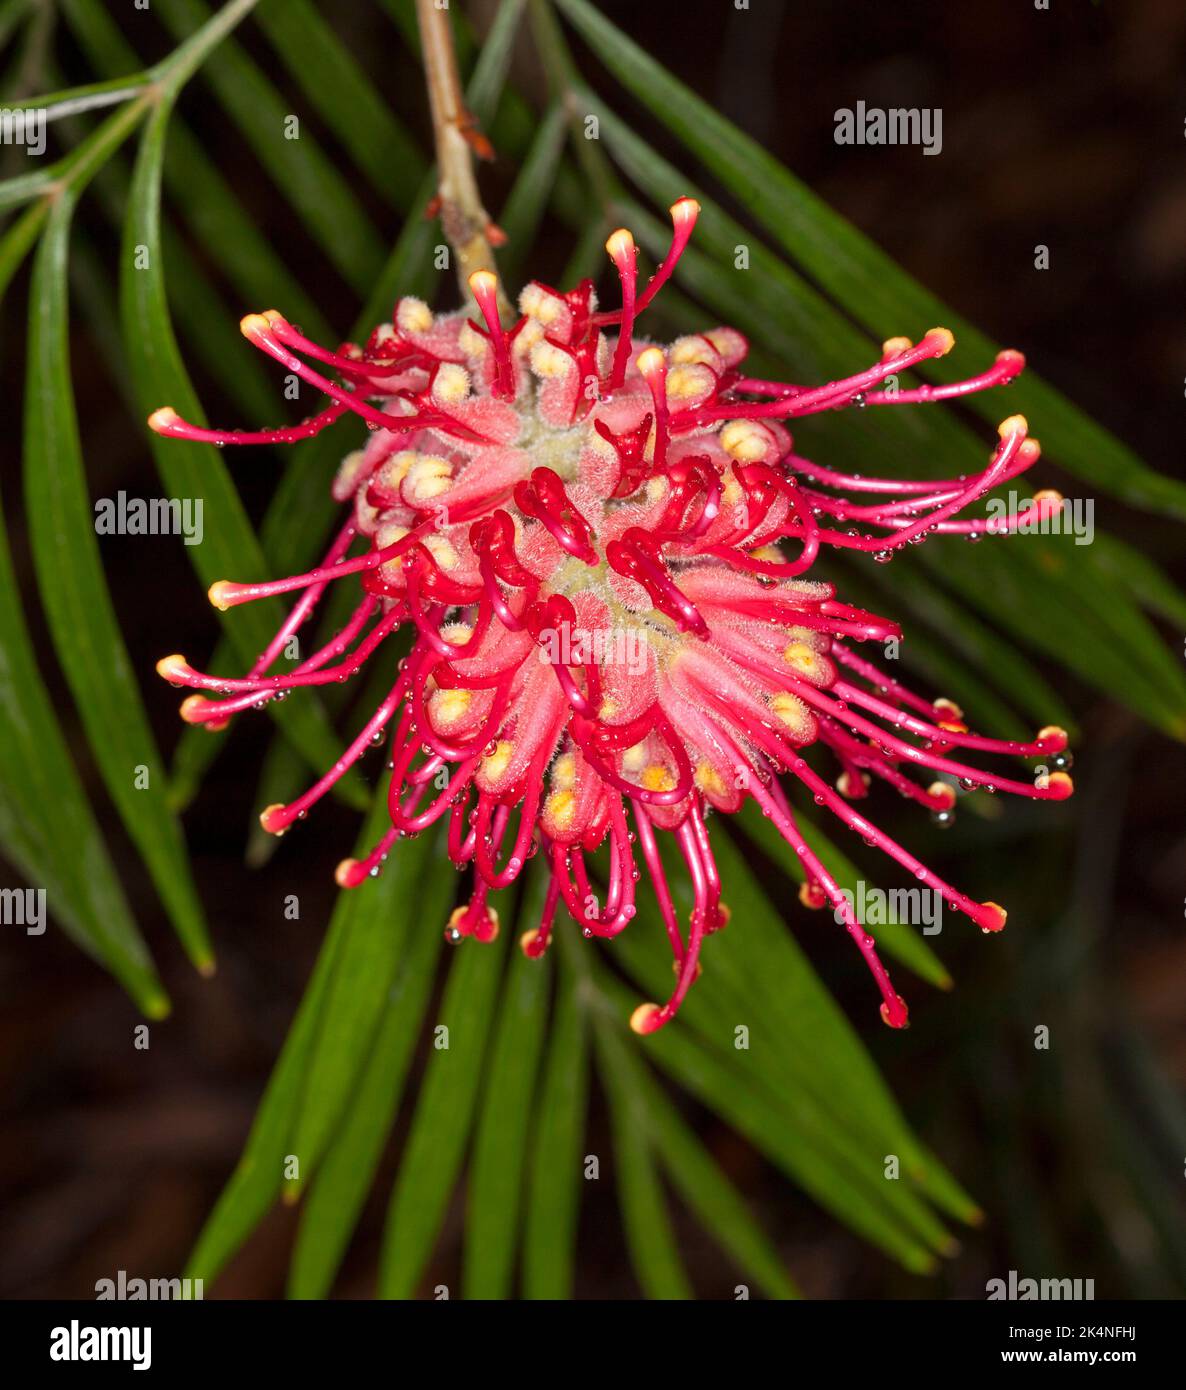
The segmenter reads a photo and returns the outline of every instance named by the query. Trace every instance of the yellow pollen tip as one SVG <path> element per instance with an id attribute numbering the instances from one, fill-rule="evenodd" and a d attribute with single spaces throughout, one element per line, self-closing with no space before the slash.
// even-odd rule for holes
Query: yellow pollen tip
<path id="1" fill-rule="evenodd" d="M 242 317 L 239 324 L 240 331 L 243 336 L 251 340 L 264 336 L 270 336 L 271 322 L 265 314 L 256 312 L 248 314 Z"/>
<path id="2" fill-rule="evenodd" d="M 1064 748 L 1069 739 L 1066 730 L 1058 726 L 1045 726 L 1038 731 L 1037 738 L 1038 742 L 1056 741 L 1060 740 Z"/>
<path id="3" fill-rule="evenodd" d="M 995 927 L 994 930 L 1001 930 L 1005 926 L 1008 916 L 1008 911 L 994 901 L 989 900 L 981 904 L 982 907 L 993 910 L 994 914 L 999 918 L 999 926 Z"/>
<path id="4" fill-rule="evenodd" d="M 497 293 L 497 278 L 494 273 L 486 269 L 480 269 L 473 272 L 468 278 L 468 283 L 476 298 L 486 296 Z"/>
<path id="5" fill-rule="evenodd" d="M 955 734 L 963 734 L 968 732 L 968 726 L 961 721 L 951 720 L 940 721 L 938 727 L 947 732 Z"/>
<path id="6" fill-rule="evenodd" d="M 936 341 L 938 346 L 936 356 L 945 356 L 951 351 L 955 344 L 954 334 L 948 329 L 943 327 L 930 328 L 925 337 Z"/>
<path id="7" fill-rule="evenodd" d="M 276 828 L 270 823 L 277 813 L 283 812 L 285 808 L 282 803 L 272 803 L 261 812 L 259 818 L 262 828 L 269 834 L 281 835 L 288 829 L 287 825 Z"/>
<path id="8" fill-rule="evenodd" d="M 230 581 L 220 580 L 212 584 L 208 590 L 208 598 L 211 604 L 221 611 L 225 611 L 230 606 L 228 591 L 231 587 Z"/>
<path id="9" fill-rule="evenodd" d="M 163 433 L 180 423 L 180 418 L 174 408 L 166 406 L 157 409 L 148 416 L 147 421 L 149 428 L 158 433 Z"/>
<path id="10" fill-rule="evenodd" d="M 335 881 L 340 888 L 350 888 L 353 883 L 353 874 L 359 861 L 353 858 L 344 858 L 337 866 L 334 873 Z"/>
<path id="11" fill-rule="evenodd" d="M 933 701 L 933 707 L 936 712 L 956 721 L 963 719 L 963 709 L 953 701 L 945 697 L 940 697 Z"/>
<path id="12" fill-rule="evenodd" d="M 605 244 L 606 251 L 615 262 L 628 257 L 635 248 L 634 238 L 629 230 L 625 228 L 619 228 L 610 235 Z"/>
<path id="13" fill-rule="evenodd" d="M 913 347 L 913 343 L 907 336 L 894 336 L 884 341 L 882 345 L 882 359 L 896 357 L 908 351 Z"/>
<path id="14" fill-rule="evenodd" d="M 940 799 L 944 802 L 947 809 L 953 806 L 956 800 L 956 794 L 954 788 L 944 781 L 934 781 L 927 789 L 927 794 L 933 798 Z"/>
<path id="15" fill-rule="evenodd" d="M 540 937 L 539 929 L 530 929 L 521 934 L 519 941 L 520 950 L 530 959 L 535 959 L 542 953 L 535 947 Z"/>
<path id="16" fill-rule="evenodd" d="M 798 892 L 799 899 L 802 905 L 812 910 L 821 910 L 826 901 L 826 896 L 819 885 L 805 880 L 800 886 Z"/>
<path id="17" fill-rule="evenodd" d="M 648 1002 L 640 1005 L 633 1011 L 630 1020 L 630 1029 L 638 1035 L 645 1035 L 654 1031 L 661 1009 L 657 1004 Z"/>
<path id="18" fill-rule="evenodd" d="M 1073 795 L 1074 785 L 1071 776 L 1064 772 L 1058 771 L 1048 775 L 1046 784 L 1048 789 L 1057 789 L 1061 794 L 1060 799 L 1064 799 Z"/>
<path id="19" fill-rule="evenodd" d="M 638 357 L 636 365 L 641 374 L 645 377 L 661 372 L 664 368 L 665 360 L 662 350 L 654 347 L 645 349 Z"/>
<path id="20" fill-rule="evenodd" d="M 1006 418 L 998 425 L 998 434 L 1003 439 L 1012 434 L 1020 434 L 1024 436 L 1028 434 L 1028 422 L 1023 415 L 1017 414 Z"/>
<path id="21" fill-rule="evenodd" d="M 204 707 L 210 703 L 204 696 L 195 693 L 181 702 L 180 713 L 183 720 L 190 723 L 200 722 L 200 714 Z"/>
<path id="22" fill-rule="evenodd" d="M 1065 500 L 1063 494 L 1053 489 L 1042 489 L 1034 494 L 1033 501 L 1040 506 L 1047 503 L 1060 507 Z"/>
<path id="23" fill-rule="evenodd" d="M 701 211 L 701 206 L 698 201 L 693 198 L 686 196 L 679 199 L 671 205 L 670 214 L 674 221 L 679 222 L 696 219 Z"/>
<path id="24" fill-rule="evenodd" d="M 182 654 L 172 654 L 158 660 L 155 669 L 160 676 L 167 680 L 171 680 L 180 673 L 178 668 L 187 667 L 188 663 Z"/>

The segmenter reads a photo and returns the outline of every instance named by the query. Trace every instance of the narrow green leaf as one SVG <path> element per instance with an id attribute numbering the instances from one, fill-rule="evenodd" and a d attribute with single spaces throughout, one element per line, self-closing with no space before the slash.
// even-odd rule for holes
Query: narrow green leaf
<path id="1" fill-rule="evenodd" d="M 437 1026 L 449 1029 L 435 1038 L 388 1209 L 378 1276 L 378 1296 L 387 1299 L 411 1298 L 433 1249 L 473 1125 L 478 1088 L 484 1067 L 489 1030 L 505 952 L 505 933 L 496 943 L 485 945 L 469 940 L 462 943 L 451 967 Z"/>
<path id="2" fill-rule="evenodd" d="M 406 208 L 427 168 L 427 162 L 402 122 L 397 119 L 366 73 L 310 0 L 262 0 L 256 19 L 302 91 L 384 200 L 396 207 Z"/>
<path id="3" fill-rule="evenodd" d="M 292 1152 L 300 1158 L 301 1178 L 292 1187 L 303 1186 L 320 1162 L 362 1069 L 410 931 L 444 931 L 445 920 L 434 920 L 430 913 L 439 895 L 427 894 L 426 919 L 413 907 L 418 889 L 425 881 L 441 880 L 452 889 L 454 883 L 443 834 L 435 830 L 396 844 L 376 886 L 364 897 L 348 894 L 341 909 L 346 919 L 336 972 L 323 1005 L 304 1092 L 293 1133 Z M 369 817 L 376 837 L 389 825 L 385 797 L 376 798 L 377 813 Z"/>
<path id="4" fill-rule="evenodd" d="M 289 202 L 345 281 L 361 294 L 366 293 L 383 263 L 383 248 L 375 228 L 347 181 L 305 127 L 295 139 L 288 133 L 290 117 L 301 119 L 237 41 L 223 43 L 217 63 L 205 67 L 203 77 L 269 174 L 276 189 Z M 211 10 L 204 0 L 157 0 L 154 9 L 175 37 L 183 38 L 211 19 Z"/>
<path id="5" fill-rule="evenodd" d="M 178 351 L 165 296 L 160 235 L 160 182 L 169 112 L 165 103 L 157 108 L 146 130 L 136 166 L 121 255 L 121 310 L 137 394 L 146 412 L 169 403 L 195 422 L 204 418 Z M 228 473 L 215 448 L 152 436 L 153 454 L 169 495 L 204 498 L 204 537 L 202 545 L 189 547 L 191 561 L 206 584 L 234 575 L 259 575 L 266 572 L 261 550 Z M 339 755 L 339 745 L 315 699 L 270 702 L 266 707 L 314 767 L 329 767 Z M 249 604 L 225 618 L 225 625 L 241 661 L 252 664 L 279 623 L 279 605 L 267 601 Z M 344 796 L 361 808 L 367 797 L 352 769 L 338 784 Z"/>
<path id="6" fill-rule="evenodd" d="M 594 1030 L 602 1057 L 599 1074 L 609 1102 L 613 1147 L 611 1167 L 624 1226 L 631 1263 L 645 1297 L 654 1300 L 690 1299 L 695 1296 L 677 1246 L 668 1213 L 666 1197 L 655 1165 L 645 1096 L 614 1063 L 613 1052 L 604 1050 L 603 1029 Z"/>
<path id="7" fill-rule="evenodd" d="M 67 273 L 73 198 L 56 200 L 35 263 L 31 287 L 24 436 L 24 476 L 31 540 L 41 593 L 55 646 L 107 788 L 128 832 L 140 852 L 187 953 L 201 971 L 213 970 L 213 957 L 180 826 L 167 808 L 163 770 L 105 580 L 86 483 L 70 372 Z"/>
<path id="8" fill-rule="evenodd" d="M 505 282 L 511 286 L 519 284 L 528 252 L 532 248 L 553 183 L 568 131 L 568 115 L 557 103 L 544 116 L 519 174 L 499 218 L 499 224 L 507 238 L 507 245 L 500 250 L 501 269 Z"/>
<path id="9" fill-rule="evenodd" d="M 304 1208 L 289 1273 L 288 1292 L 291 1298 L 318 1299 L 327 1296 L 378 1167 L 385 1143 L 402 1095 L 432 989 L 436 965 L 443 943 L 443 933 L 435 928 L 434 915 L 443 916 L 453 881 L 440 873 L 426 883 L 427 896 L 421 921 L 414 925 L 371 1048 L 371 1056 L 336 1135 L 314 1177 Z"/>
<path id="10" fill-rule="evenodd" d="M 988 360 L 995 350 L 991 342 L 903 272 L 884 252 L 815 195 L 772 156 L 656 62 L 585 0 L 554 1 L 620 82 L 660 120 L 771 233 L 797 263 L 879 341 L 894 332 L 918 336 L 936 322 L 945 322 L 975 359 Z M 1013 385 L 1009 406 L 1040 422 L 1051 459 L 1121 500 L 1186 519 L 1186 484 L 1153 472 L 1120 442 L 1034 373 L 1027 372 Z M 950 358 L 932 367 L 937 380 L 954 380 L 961 370 Z M 985 397 L 972 396 L 967 403 L 995 423 L 997 406 Z"/>
<path id="11" fill-rule="evenodd" d="M 799 1296 L 777 1253 L 749 1211 L 743 1200 L 673 1105 L 644 1062 L 634 1040 L 615 1027 L 607 1013 L 598 1017 L 596 1032 L 605 1071 L 622 1079 L 624 1089 L 635 1098 L 650 1140 L 669 1177 L 690 1208 L 736 1262 L 739 1272 L 778 1299 L 793 1299 Z"/>
<path id="12" fill-rule="evenodd" d="M 380 913 L 380 879 L 339 894 L 315 967 L 257 1111 L 242 1156 L 200 1234 L 187 1266 L 188 1275 L 212 1282 L 280 1195 L 287 1176 L 287 1160 L 292 1153 L 291 1138 L 303 1100 L 321 1021 L 348 939 L 361 917 Z M 364 853 L 387 821 L 385 798 L 377 796 L 358 838 L 359 853 Z"/>
<path id="13" fill-rule="evenodd" d="M 45 889 L 47 912 L 78 945 L 112 972 L 147 1016 L 162 1019 L 169 1011 L 169 1001 L 157 977 L 147 949 L 133 919 L 41 677 L 24 617 L 0 508 L 0 722 L 4 775 L 0 780 L 0 847 L 31 885 Z"/>
<path id="14" fill-rule="evenodd" d="M 564 1300 L 572 1297 L 579 1212 L 583 1184 L 582 1153 L 589 1079 L 588 1038 L 585 1011 L 578 996 L 581 987 L 575 972 L 562 959 L 556 989 L 556 1000 L 548 1034 L 548 1052 L 540 1082 L 531 1134 L 531 1164 L 525 1199 L 522 1272 L 523 1296 L 533 1300 Z"/>
<path id="15" fill-rule="evenodd" d="M 528 1129 L 538 1062 L 544 1036 L 551 971 L 551 961 L 530 959 L 516 948 L 504 985 L 488 1071 L 485 1077 L 468 1184 L 462 1294 L 465 1299 L 504 1299 L 510 1296 L 525 1176 L 536 1172 L 536 1164 L 527 1162 Z M 543 906 L 547 875 L 535 873 L 527 886 L 513 939 L 538 921 Z"/>

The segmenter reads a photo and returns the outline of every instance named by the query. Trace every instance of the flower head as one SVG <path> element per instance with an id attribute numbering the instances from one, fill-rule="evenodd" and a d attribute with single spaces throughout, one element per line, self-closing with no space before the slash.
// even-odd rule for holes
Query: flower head
<path id="1" fill-rule="evenodd" d="M 633 919 L 641 856 L 672 946 L 676 983 L 666 1003 L 640 1005 L 631 1026 L 645 1034 L 671 1020 L 698 974 L 702 940 L 727 922 L 708 832 L 709 817 L 753 797 L 801 860 L 804 903 L 836 910 L 876 978 L 886 1023 L 904 1026 L 906 1010 L 848 900 L 803 838 L 788 790 L 796 786 L 986 931 L 1001 929 L 1006 912 L 949 886 L 858 811 L 875 777 L 947 820 L 959 785 L 1060 800 L 1073 790 L 1061 769 L 1025 781 L 978 769 L 965 755 L 1061 758 L 1066 733 L 1047 727 L 1025 744 L 972 734 L 951 701 L 923 699 L 880 671 L 857 649 L 901 635 L 893 621 L 845 604 L 815 567 L 828 546 L 882 557 L 929 536 L 985 529 L 960 515 L 992 486 L 1018 476 L 1040 456 L 1023 417 L 1007 417 L 984 470 L 961 479 L 912 481 L 844 475 L 798 456 L 789 426 L 796 418 L 834 409 L 952 398 L 1010 381 L 1025 365 L 1019 353 L 1003 352 L 983 374 L 952 385 L 897 389 L 897 376 L 953 347 L 947 329 L 885 342 L 879 362 L 846 379 L 811 387 L 748 377 L 744 336 L 724 326 L 657 345 L 639 336 L 636 323 L 681 258 L 700 209 L 686 197 L 672 207 L 672 246 L 648 284 L 639 286 L 634 238 L 621 228 L 606 243 L 621 286 L 621 308 L 602 312 L 588 280 L 567 293 L 533 281 L 521 292 L 516 322 L 503 325 L 495 276 L 479 270 L 469 280 L 480 317 L 439 313 L 408 297 L 364 345 L 325 351 L 274 310 L 242 320 L 245 337 L 329 398 L 323 412 L 295 427 L 231 434 L 195 427 L 162 408 L 148 422 L 162 435 L 227 444 L 288 442 L 313 435 L 351 411 L 373 430 L 364 447 L 346 455 L 332 490 L 351 513 L 317 569 L 273 582 L 213 584 L 209 597 L 220 609 L 275 594 L 298 594 L 289 616 L 245 678 L 205 675 L 175 655 L 158 664 L 164 678 L 197 691 L 181 705 L 184 718 L 216 729 L 241 709 L 353 675 L 400 626 L 412 625 L 416 639 L 390 691 L 336 765 L 294 803 L 266 808 L 261 823 L 279 835 L 311 808 L 375 740 L 388 739 L 390 828 L 365 858 L 339 864 L 337 880 L 350 888 L 377 872 L 396 841 L 447 818 L 450 858 L 474 869 L 474 895 L 449 921 L 449 938 L 493 939 L 499 923 L 487 895 L 511 884 L 539 849 L 551 874 L 543 918 L 520 942 L 531 957 L 546 951 L 561 901 L 588 936 L 614 937 Z M 284 674 L 268 674 L 332 582 L 358 584 L 359 604 L 335 639 Z M 692 884 L 694 907 L 685 926 L 675 910 L 658 846 L 671 835 Z M 804 753 L 822 745 L 840 766 L 834 785 Z M 605 845 L 605 885 L 595 884 L 586 856 Z"/>

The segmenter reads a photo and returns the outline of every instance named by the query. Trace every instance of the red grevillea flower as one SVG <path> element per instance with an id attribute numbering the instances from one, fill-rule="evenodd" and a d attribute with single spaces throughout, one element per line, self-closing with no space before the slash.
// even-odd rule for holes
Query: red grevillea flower
<path id="1" fill-rule="evenodd" d="M 710 811 L 731 812 L 752 796 L 803 863 L 805 903 L 836 909 L 876 979 L 887 1024 L 903 1027 L 908 1013 L 847 899 L 805 841 L 780 777 L 886 853 L 985 931 L 1000 930 L 1007 914 L 948 885 L 857 810 L 874 776 L 945 819 L 961 784 L 1057 801 L 1073 791 L 1063 770 L 1020 781 L 966 763 L 965 753 L 1060 759 L 1067 735 L 1050 726 L 1026 744 L 971 734 L 951 701 L 923 699 L 874 667 L 855 647 L 899 636 L 897 624 L 839 601 L 832 584 L 809 575 L 826 546 L 882 556 L 932 535 L 983 531 L 984 521 L 956 518 L 991 487 L 1022 474 L 1040 455 L 1022 416 L 1007 418 L 985 469 L 961 479 L 909 481 L 847 476 L 797 455 L 788 422 L 820 411 L 948 399 L 1011 381 L 1025 363 L 1006 351 L 982 374 L 956 384 L 897 389 L 898 374 L 952 349 L 947 329 L 885 342 L 879 362 L 848 378 L 813 387 L 747 377 L 745 338 L 726 326 L 657 346 L 638 337 L 635 324 L 680 259 L 700 209 L 687 197 L 672 206 L 672 246 L 648 284 L 639 287 L 633 237 L 620 229 L 606 243 L 621 284 L 621 308 L 599 312 L 591 281 L 565 293 L 535 281 L 523 290 L 513 326 L 500 323 L 496 277 L 480 270 L 469 280 L 483 322 L 405 297 L 365 345 L 325 351 L 275 311 L 244 318 L 244 336 L 330 399 L 326 409 L 299 426 L 251 433 L 202 430 L 162 408 L 148 422 L 161 435 L 222 444 L 286 443 L 313 435 L 351 410 L 373 429 L 365 447 L 347 455 L 332 490 L 353 511 L 317 569 L 270 583 L 215 583 L 209 597 L 221 609 L 270 595 L 299 594 L 291 613 L 245 678 L 205 675 L 174 655 L 157 667 L 169 682 L 218 696 L 190 695 L 181 708 L 186 720 L 219 728 L 239 710 L 353 675 L 401 624 L 414 624 L 415 642 L 390 691 L 336 765 L 296 801 L 264 810 L 263 827 L 279 835 L 307 812 L 375 740 L 390 739 L 389 829 L 364 859 L 343 861 L 336 878 L 348 888 L 377 873 L 395 842 L 447 818 L 451 860 L 474 868 L 475 892 L 449 923 L 449 939 L 493 940 L 499 923 L 487 895 L 512 884 L 538 848 L 552 876 L 541 922 L 521 939 L 528 956 L 545 952 L 561 900 L 588 937 L 613 937 L 632 921 L 641 855 L 671 943 L 676 985 L 666 1004 L 641 1004 L 630 1022 L 646 1034 L 672 1019 L 698 973 L 703 938 L 727 922 L 708 832 Z M 267 674 L 331 582 L 359 583 L 359 605 L 335 639 L 284 674 Z M 695 903 L 685 930 L 672 903 L 657 836 L 672 835 L 690 877 Z M 842 769 L 835 787 L 803 756 L 810 744 L 825 744 Z M 595 891 L 585 856 L 608 841 L 606 889 Z M 1060 499 L 1045 493 L 1032 506 L 1040 513 Z"/>

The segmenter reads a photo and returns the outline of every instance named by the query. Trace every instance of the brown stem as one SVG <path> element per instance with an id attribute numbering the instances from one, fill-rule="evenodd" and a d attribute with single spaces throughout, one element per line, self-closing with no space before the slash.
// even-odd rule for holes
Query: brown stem
<path id="1" fill-rule="evenodd" d="M 493 153 L 464 102 L 455 54 L 448 8 L 438 8 L 437 0 L 415 0 L 437 155 L 439 210 L 443 232 L 452 249 L 462 294 L 468 294 L 468 278 L 476 269 L 497 270 L 491 242 L 492 222 L 482 203 L 473 167 L 474 151 L 488 158 Z"/>

